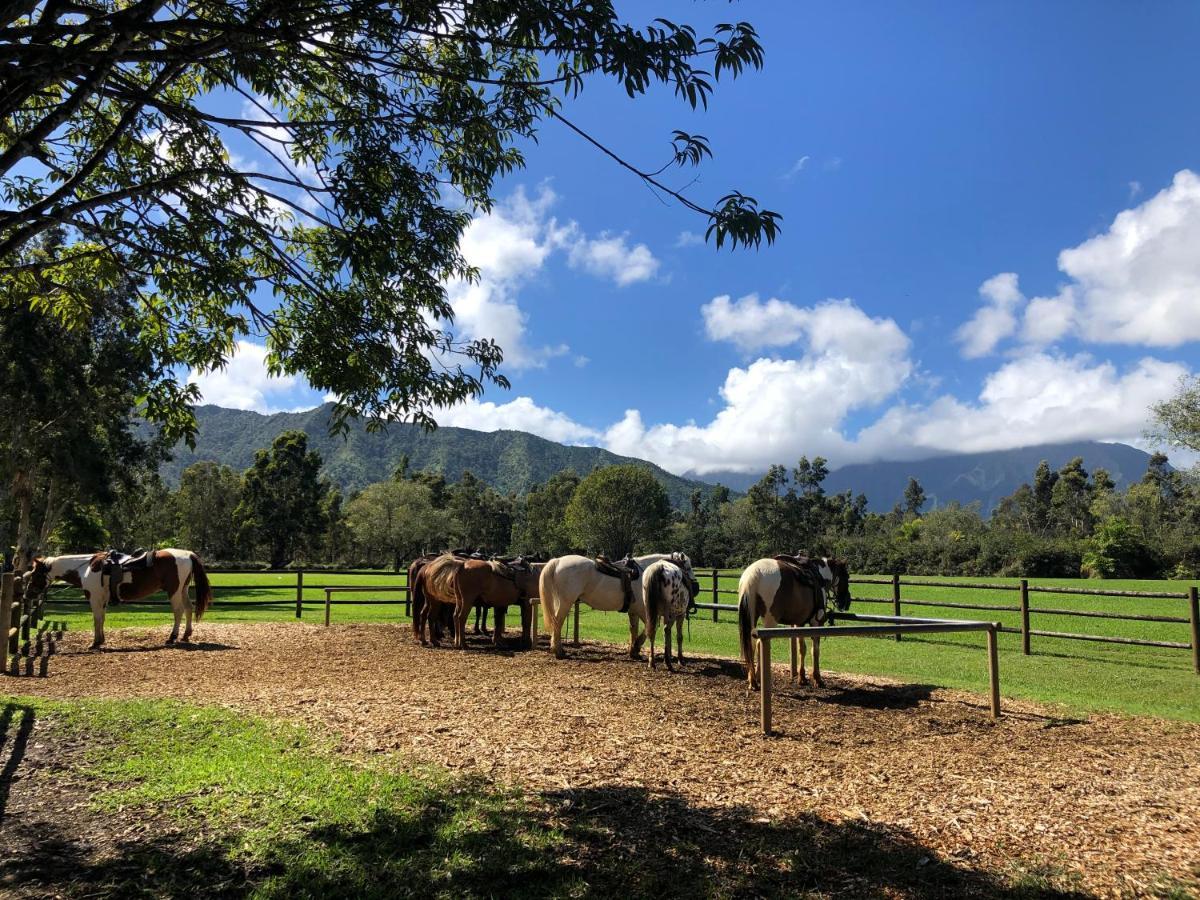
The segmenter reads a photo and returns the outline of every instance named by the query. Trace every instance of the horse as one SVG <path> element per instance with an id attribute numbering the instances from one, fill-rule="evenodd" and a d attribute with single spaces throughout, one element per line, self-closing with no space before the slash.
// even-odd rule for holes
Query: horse
<path id="1" fill-rule="evenodd" d="M 438 554 L 425 554 L 413 560 L 410 564 L 407 575 L 407 584 L 409 588 L 412 616 L 412 625 L 413 633 L 423 646 L 427 644 L 425 633 L 425 627 L 428 616 L 428 608 L 424 593 L 418 587 L 420 573 L 425 566 L 438 558 Z M 431 629 L 436 626 L 430 624 Z"/>
<path id="2" fill-rule="evenodd" d="M 578 555 L 567 555 L 551 559 L 542 570 L 539 585 L 544 624 L 550 639 L 551 650 L 558 659 L 564 658 L 561 630 L 574 603 L 579 600 L 599 611 L 620 611 L 628 613 L 630 630 L 630 658 L 637 659 L 646 636 L 643 630 L 644 610 L 641 577 L 630 578 L 630 596 L 626 597 L 621 578 L 605 574 L 598 569 L 596 559 Z M 640 572 L 645 572 L 646 567 L 671 555 L 659 553 L 634 558 Z M 690 573 L 691 565 L 685 554 L 679 554 Z"/>
<path id="3" fill-rule="evenodd" d="M 509 605 L 520 605 L 522 616 L 523 645 L 531 646 L 530 633 L 532 612 L 530 599 L 536 596 L 540 564 L 523 564 L 513 565 L 497 560 L 466 559 L 449 554 L 445 554 L 421 567 L 414 583 L 414 605 L 418 594 L 430 624 L 430 643 L 440 647 L 440 628 L 437 621 L 443 606 L 452 607 L 456 647 L 466 649 L 466 624 L 470 611 L 478 605 L 491 606 L 497 611 L 492 635 L 493 646 L 499 646 L 504 629 L 504 618 Z"/>
<path id="4" fill-rule="evenodd" d="M 165 549 L 151 552 L 152 562 L 149 566 L 131 571 L 123 571 L 116 593 L 120 600 L 138 600 L 164 590 L 169 596 L 174 616 L 174 626 L 166 642 L 170 646 L 178 641 L 181 622 L 185 614 L 187 621 L 181 642 L 188 643 L 193 632 L 192 618 L 201 619 L 212 602 L 212 590 L 203 564 L 193 552 L 179 549 Z M 52 581 L 60 580 L 82 589 L 92 610 L 94 626 L 92 649 L 100 649 L 105 642 L 104 621 L 107 605 L 112 592 L 105 570 L 106 552 L 96 554 L 35 558 L 25 576 L 25 590 L 36 594 L 45 590 Z M 188 589 L 194 579 L 196 587 L 195 604 L 189 602 Z"/>
<path id="5" fill-rule="evenodd" d="M 683 637 L 683 624 L 699 590 L 699 584 L 693 576 L 690 565 L 685 565 L 686 558 L 680 554 L 652 563 L 645 571 L 642 577 L 645 617 L 645 630 L 649 640 L 649 668 L 656 668 L 654 641 L 660 613 L 664 621 L 664 657 L 668 671 L 673 672 L 671 653 L 671 626 L 675 624 L 678 649 L 678 662 L 682 666 L 684 662 L 682 651 Z"/>
<path id="6" fill-rule="evenodd" d="M 845 611 L 850 606 L 849 573 L 846 560 L 838 558 L 807 559 L 791 557 L 759 559 L 745 569 L 740 578 L 738 611 L 741 654 L 751 690 L 758 688 L 758 675 L 752 633 L 761 616 L 767 627 L 778 625 L 806 626 L 823 623 L 826 617 L 825 596 L 829 593 L 837 610 Z M 819 635 L 813 634 L 813 681 L 819 687 L 823 686 L 819 665 Z M 805 639 L 800 637 L 800 682 L 807 685 L 807 677 L 804 671 Z"/>

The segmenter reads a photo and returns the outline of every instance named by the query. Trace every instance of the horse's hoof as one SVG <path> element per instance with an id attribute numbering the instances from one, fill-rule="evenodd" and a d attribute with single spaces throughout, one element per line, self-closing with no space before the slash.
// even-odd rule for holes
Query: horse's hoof
<path id="1" fill-rule="evenodd" d="M 823 688 L 824 684 L 822 679 L 814 677 L 813 682 L 817 688 Z"/>
<path id="2" fill-rule="evenodd" d="M 166 639 L 165 644 L 169 646 L 173 645 L 177 642 L 177 637 L 171 636 Z"/>

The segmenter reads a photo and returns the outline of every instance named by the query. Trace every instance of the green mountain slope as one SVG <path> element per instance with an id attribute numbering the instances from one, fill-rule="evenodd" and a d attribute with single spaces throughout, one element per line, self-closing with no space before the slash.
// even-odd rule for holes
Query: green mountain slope
<path id="1" fill-rule="evenodd" d="M 675 476 L 648 462 L 620 456 L 599 448 L 566 446 L 527 433 L 515 431 L 482 432 L 448 426 L 429 433 L 409 424 L 393 424 L 382 432 L 368 433 L 363 425 L 352 425 L 348 436 L 331 435 L 328 430 L 330 405 L 306 411 L 268 415 L 213 406 L 198 406 L 196 413 L 200 427 L 194 452 L 181 444 L 162 469 L 163 477 L 174 486 L 184 468 L 199 460 L 212 460 L 242 471 L 252 463 L 255 451 L 268 446 L 284 430 L 302 430 L 308 435 L 310 447 L 322 454 L 325 474 L 348 492 L 390 477 L 403 455 L 408 455 L 412 470 L 430 469 L 440 471 L 452 482 L 468 470 L 502 492 L 522 494 L 564 468 L 572 468 L 582 476 L 601 466 L 622 463 L 635 463 L 650 470 L 666 490 L 674 506 L 683 507 L 694 488 L 708 494 L 714 489 L 711 485 Z"/>

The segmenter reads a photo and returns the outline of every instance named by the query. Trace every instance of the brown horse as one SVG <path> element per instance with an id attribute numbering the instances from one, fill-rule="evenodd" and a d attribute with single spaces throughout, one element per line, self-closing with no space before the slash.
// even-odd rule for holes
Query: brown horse
<path id="1" fill-rule="evenodd" d="M 739 582 L 739 631 L 742 659 L 751 689 L 758 688 L 758 675 L 753 633 L 759 619 L 763 618 L 765 625 L 818 626 L 827 620 L 825 601 L 828 592 L 838 610 L 845 610 L 850 606 L 849 571 L 845 560 L 828 558 L 798 560 L 792 557 L 759 559 L 743 572 Z M 822 686 L 819 664 L 819 628 L 813 628 L 813 679 L 817 686 Z M 805 639 L 799 638 L 800 661 L 799 674 L 801 683 L 808 683 L 804 670 Z"/>
<path id="2" fill-rule="evenodd" d="M 413 584 L 414 620 L 416 609 L 421 608 L 430 626 L 430 643 L 440 647 L 439 617 L 444 606 L 452 608 L 456 648 L 466 648 L 466 622 L 470 612 L 477 604 L 495 608 L 495 624 L 492 637 L 493 644 L 498 647 L 504 630 L 504 619 L 509 605 L 519 605 L 522 617 L 523 646 L 530 646 L 531 600 L 538 594 L 537 583 L 540 564 L 511 565 L 495 560 L 464 559 L 447 553 L 419 567 Z M 417 637 L 422 637 L 423 626 Z"/>
<path id="3" fill-rule="evenodd" d="M 117 597 L 123 601 L 135 601 L 162 591 L 168 594 L 174 615 L 174 626 L 166 643 L 174 644 L 178 638 L 181 622 L 186 612 L 187 624 L 181 641 L 188 642 L 192 634 L 192 616 L 199 620 L 212 602 L 212 592 L 204 566 L 195 554 L 188 550 L 164 549 L 151 552 L 152 562 L 148 566 L 121 572 Z M 105 643 L 104 620 L 107 604 L 112 593 L 106 566 L 107 553 L 89 555 L 35 559 L 26 575 L 25 590 L 37 594 L 44 590 L 52 580 L 61 580 L 82 588 L 93 612 L 94 632 L 93 649 L 98 649 Z M 193 580 L 197 586 L 194 605 L 188 601 L 188 589 Z"/>

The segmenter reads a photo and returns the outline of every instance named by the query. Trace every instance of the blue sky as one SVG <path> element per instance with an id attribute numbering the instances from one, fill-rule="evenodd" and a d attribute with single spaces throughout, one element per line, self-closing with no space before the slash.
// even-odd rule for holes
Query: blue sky
<path id="1" fill-rule="evenodd" d="M 821 453 L 838 464 L 1083 438 L 1137 441 L 1150 403 L 1170 395 L 1179 376 L 1195 371 L 1200 328 L 1200 175 L 1200 118 L 1194 112 L 1200 72 L 1200 6 L 1189 3 L 653 3 L 653 13 L 698 25 L 743 18 L 755 24 L 766 48 L 766 68 L 719 87 L 708 112 L 693 113 L 664 89 L 632 102 L 617 88 L 595 81 L 565 114 L 634 162 L 655 169 L 665 157 L 672 128 L 706 134 L 715 151 L 686 192 L 706 203 L 737 187 L 784 215 L 782 238 L 771 248 L 730 253 L 694 242 L 705 221 L 660 198 L 560 126 L 547 122 L 524 170 L 500 185 L 497 212 L 473 226 L 463 246 L 485 275 L 478 287 L 451 286 L 462 332 L 501 340 L 513 389 L 438 415 L 441 423 L 486 429 L 515 428 L 651 459 L 674 471 L 747 470 Z M 199 378 L 207 401 L 268 411 L 305 407 L 321 399 L 300 382 L 266 380 L 256 348 L 248 345 L 227 371 Z M 637 23 L 652 4 L 628 3 L 628 14 Z M 697 176 L 689 170 L 672 177 L 680 187 Z"/>

